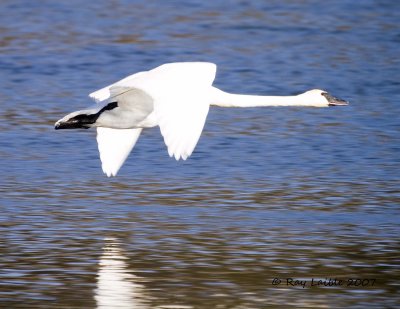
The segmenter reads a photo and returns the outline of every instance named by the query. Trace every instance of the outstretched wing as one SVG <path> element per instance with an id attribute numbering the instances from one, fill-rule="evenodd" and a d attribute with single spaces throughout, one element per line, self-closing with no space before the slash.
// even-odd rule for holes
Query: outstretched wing
<path id="1" fill-rule="evenodd" d="M 120 168 L 123 164 L 136 143 L 139 137 L 142 130 L 141 128 L 135 129 L 114 129 L 110 128 L 98 127 L 97 130 L 97 137 L 98 147 L 102 164 L 102 170 L 108 177 L 112 176 L 116 176 Z"/>
<path id="2" fill-rule="evenodd" d="M 177 160 L 181 158 L 185 160 L 191 155 L 198 141 L 204 126 L 208 112 L 210 103 L 211 86 L 215 78 L 216 70 L 216 65 L 212 63 L 198 62 L 186 62 L 182 63 L 175 63 L 165 64 L 146 72 L 141 72 L 130 76 L 120 81 L 90 94 L 91 97 L 98 101 L 104 101 L 123 89 L 132 88 L 142 90 L 152 101 L 154 110 L 151 116 L 155 118 L 156 122 L 159 126 L 168 150 L 169 155 Z M 117 103 L 122 107 L 124 104 L 126 109 L 133 102 L 126 100 Z"/>
<path id="3" fill-rule="evenodd" d="M 98 103 L 103 101 L 109 98 L 111 94 L 111 88 L 120 84 L 125 83 L 130 84 L 128 83 L 141 75 L 145 74 L 147 72 L 138 72 L 127 77 L 112 84 L 102 88 L 89 94 L 89 97 L 96 101 Z"/>
<path id="4" fill-rule="evenodd" d="M 170 156 L 174 156 L 176 160 L 188 158 L 194 150 L 203 129 L 208 112 L 210 103 L 210 88 L 215 78 L 216 70 L 216 65 L 212 63 L 196 62 L 188 62 L 186 63 L 177 63 L 165 64 L 134 78 L 130 80 L 121 82 L 120 86 L 128 85 L 140 89 L 153 98 L 154 110 L 154 115 L 159 126 Z"/>
<path id="5" fill-rule="evenodd" d="M 192 98 L 175 98 L 173 101 L 165 102 L 156 101 L 155 108 L 157 120 L 165 143 L 168 149 L 168 153 L 170 157 L 175 157 L 176 160 L 182 159 L 185 160 L 191 155 L 200 137 L 205 123 L 209 108 L 208 102 L 200 99 Z"/>
<path id="6" fill-rule="evenodd" d="M 216 70 L 216 65 L 211 63 L 183 63 L 179 64 L 168 64 L 160 67 L 154 70 L 155 73 L 171 81 L 171 83 L 161 87 L 160 92 L 165 94 L 156 98 L 154 102 L 154 109 L 164 141 L 167 146 L 169 155 L 177 160 L 181 158 L 185 160 L 191 155 L 198 142 L 204 126 L 210 105 L 209 90 L 215 78 Z"/>

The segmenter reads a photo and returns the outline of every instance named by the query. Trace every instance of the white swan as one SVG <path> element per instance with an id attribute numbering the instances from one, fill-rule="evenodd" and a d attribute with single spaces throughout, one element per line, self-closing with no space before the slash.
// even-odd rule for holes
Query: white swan
<path id="1" fill-rule="evenodd" d="M 185 63 L 171 63 L 162 65 L 152 70 L 131 75 L 113 84 L 94 92 L 88 95 L 98 103 L 95 107 L 70 113 L 56 122 L 55 129 L 68 129 L 97 127 L 97 140 L 103 172 L 109 176 L 115 176 L 134 146 L 143 128 L 159 126 L 170 156 L 174 156 L 176 160 L 188 158 L 194 150 L 202 131 L 210 105 L 226 107 L 288 106 L 302 106 L 321 107 L 347 105 L 346 101 L 334 97 L 322 90 L 315 89 L 295 96 L 262 96 L 231 94 L 220 90 L 212 86 L 216 73 L 216 65 L 212 63 L 200 62 L 189 62 Z"/>

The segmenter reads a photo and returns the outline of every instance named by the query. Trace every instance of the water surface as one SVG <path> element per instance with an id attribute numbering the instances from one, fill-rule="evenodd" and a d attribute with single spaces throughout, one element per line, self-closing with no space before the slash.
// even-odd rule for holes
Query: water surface
<path id="1" fill-rule="evenodd" d="M 0 305 L 5 308 L 277 308 L 283 306 L 297 308 L 395 308 L 399 302 L 400 126 L 400 62 L 400 8 L 396 1 L 270 1 L 266 2 L 220 1 L 98 1 L 84 4 L 80 1 L 21 1 L 2 1 L 0 28 L 1 107 L 0 112 L 0 208 Z M 143 133 L 130 157 L 116 178 L 107 178 L 101 173 L 94 131 L 54 131 L 53 123 L 65 114 L 89 105 L 88 93 L 132 73 L 175 61 L 213 61 L 219 66 L 215 85 L 227 91 L 254 94 L 286 95 L 320 87 L 352 102 L 347 108 L 295 108 L 211 109 L 200 142 L 189 160 L 179 163 L 169 158 L 158 129 L 154 128 Z M 330 278 L 341 280 L 362 279 L 363 285 L 311 286 L 312 279 L 326 281 Z M 306 281 L 306 286 L 292 286 L 287 279 Z"/>

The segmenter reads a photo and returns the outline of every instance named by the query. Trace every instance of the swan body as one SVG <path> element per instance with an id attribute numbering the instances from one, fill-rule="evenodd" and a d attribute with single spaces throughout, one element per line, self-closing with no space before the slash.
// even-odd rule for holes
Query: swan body
<path id="1" fill-rule="evenodd" d="M 334 97 L 322 90 L 315 89 L 295 96 L 262 96 L 231 94 L 218 89 L 212 86 L 216 73 L 216 65 L 212 63 L 200 62 L 186 62 L 164 64 L 152 70 L 131 75 L 113 84 L 92 93 L 88 95 L 98 103 L 93 107 L 71 113 L 56 122 L 55 129 L 90 128 L 97 127 L 97 140 L 103 172 L 108 176 L 115 176 L 131 151 L 140 135 L 142 129 L 159 126 L 170 156 L 177 160 L 181 159 L 186 160 L 192 153 L 201 135 L 210 106 L 235 107 L 282 106 L 299 106 L 324 107 L 342 105 L 348 105 L 346 101 Z"/>

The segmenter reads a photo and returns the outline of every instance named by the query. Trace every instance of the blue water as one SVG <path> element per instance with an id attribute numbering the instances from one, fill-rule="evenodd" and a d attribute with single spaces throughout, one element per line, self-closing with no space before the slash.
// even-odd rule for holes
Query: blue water
<path id="1" fill-rule="evenodd" d="M 0 132 L 0 306 L 6 308 L 279 308 L 394 308 L 399 304 L 400 124 L 400 5 L 395 1 L 212 1 L 27 1 L 1 1 L 0 8 L 0 83 L 1 87 Z M 211 109 L 201 138 L 192 156 L 185 162 L 170 160 L 158 128 L 145 130 L 117 178 L 106 178 L 101 171 L 94 131 L 54 131 L 54 122 L 66 114 L 92 104 L 86 94 L 130 74 L 174 61 L 210 61 L 219 64 L 215 86 L 229 92 L 274 95 L 296 94 L 312 88 L 320 88 L 351 101 L 351 106 L 340 108 L 293 108 Z M 312 278 L 362 279 L 365 286 L 310 287 Z M 305 288 L 287 285 L 288 278 L 308 281 Z M 272 285 L 274 277 L 282 280 L 280 285 Z"/>

